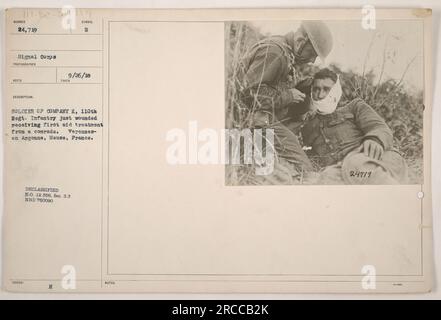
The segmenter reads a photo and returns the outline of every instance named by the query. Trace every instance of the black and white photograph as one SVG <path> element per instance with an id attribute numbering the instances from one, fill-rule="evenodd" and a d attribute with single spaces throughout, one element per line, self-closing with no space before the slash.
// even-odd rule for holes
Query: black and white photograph
<path id="1" fill-rule="evenodd" d="M 230 139 L 232 153 L 237 159 L 226 166 L 226 185 L 320 185 L 363 184 L 378 185 L 423 184 L 423 130 L 424 86 L 423 25 L 420 21 L 394 20 L 380 20 L 371 25 L 362 21 L 338 21 L 306 20 L 302 21 L 251 21 L 227 23 L 225 32 L 226 94 L 226 128 L 236 133 L 236 139 Z M 262 137 L 262 150 L 255 144 L 257 135 Z M 256 167 L 267 167 L 262 171 L 256 170 Z"/>

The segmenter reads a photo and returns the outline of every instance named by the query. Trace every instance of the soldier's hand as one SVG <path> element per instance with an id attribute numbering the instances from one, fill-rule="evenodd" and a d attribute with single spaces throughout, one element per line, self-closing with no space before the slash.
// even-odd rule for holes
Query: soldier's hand
<path id="1" fill-rule="evenodd" d="M 296 103 L 303 102 L 306 96 L 306 95 L 297 89 L 293 88 L 291 89 L 289 89 L 293 98 L 293 102 Z"/>
<path id="2" fill-rule="evenodd" d="M 364 155 L 365 155 L 372 158 L 377 160 L 381 160 L 384 150 L 384 149 L 381 144 L 373 140 L 368 139 L 364 141 L 363 145 L 363 149 Z"/>

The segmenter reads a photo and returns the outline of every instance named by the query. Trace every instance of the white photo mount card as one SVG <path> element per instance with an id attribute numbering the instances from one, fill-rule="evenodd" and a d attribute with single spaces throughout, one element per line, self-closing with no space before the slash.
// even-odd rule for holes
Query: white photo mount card
<path id="1" fill-rule="evenodd" d="M 3 289 L 20 292 L 183 292 L 264 293 L 318 292 L 396 293 L 429 292 L 432 286 L 431 121 L 432 104 L 431 9 L 218 9 L 214 10 L 32 9 L 15 8 L 6 10 L 6 76 L 4 109 L 5 189 L 3 255 Z"/>

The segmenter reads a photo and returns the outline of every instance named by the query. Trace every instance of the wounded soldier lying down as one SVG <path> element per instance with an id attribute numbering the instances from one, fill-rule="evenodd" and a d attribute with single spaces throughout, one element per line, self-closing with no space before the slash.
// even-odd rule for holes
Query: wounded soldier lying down
<path id="1" fill-rule="evenodd" d="M 300 129 L 304 145 L 311 148 L 311 158 L 316 159 L 323 168 L 315 184 L 334 184 L 338 183 L 355 184 L 407 184 L 407 166 L 405 161 L 393 147 L 393 136 L 391 130 L 382 118 L 366 103 L 361 99 L 357 98 L 346 104 L 337 108 L 342 92 L 338 75 L 329 69 L 323 69 L 316 73 L 313 79 L 311 89 L 311 109 L 305 117 L 305 121 Z"/>

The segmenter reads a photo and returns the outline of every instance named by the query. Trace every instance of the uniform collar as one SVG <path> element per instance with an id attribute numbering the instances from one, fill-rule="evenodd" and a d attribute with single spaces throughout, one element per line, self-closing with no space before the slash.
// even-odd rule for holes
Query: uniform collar
<path id="1" fill-rule="evenodd" d="M 284 36 L 284 38 L 285 40 L 289 46 L 292 53 L 294 54 L 294 32 L 292 31 L 288 33 Z"/>

